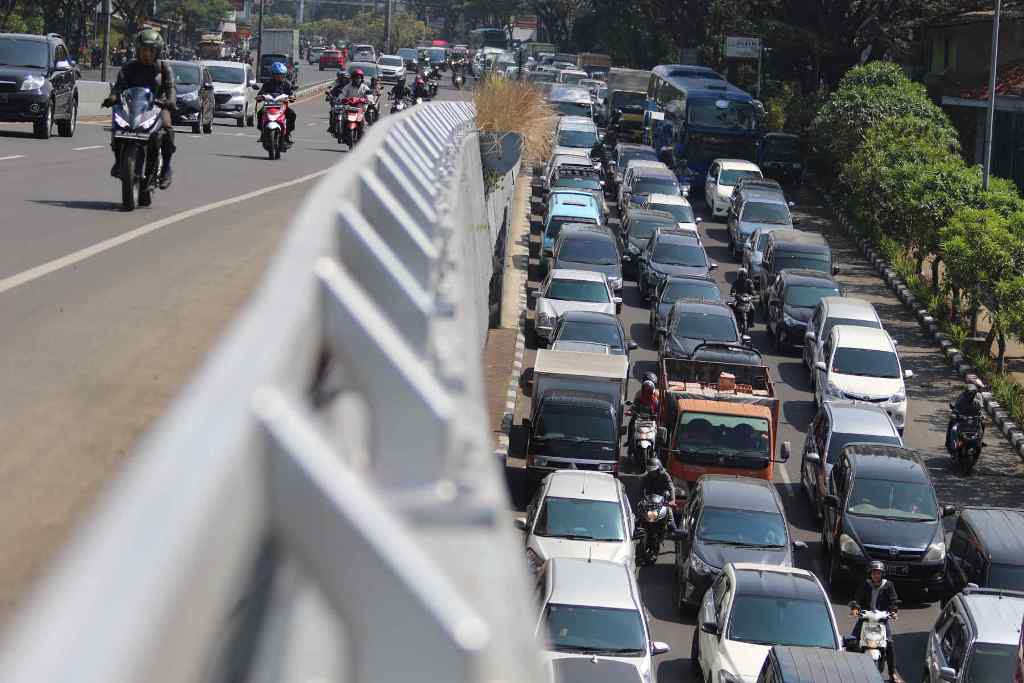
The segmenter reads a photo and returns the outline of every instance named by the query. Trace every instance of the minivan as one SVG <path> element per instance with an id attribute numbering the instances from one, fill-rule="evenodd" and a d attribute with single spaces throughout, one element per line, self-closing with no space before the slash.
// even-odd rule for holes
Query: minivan
<path id="1" fill-rule="evenodd" d="M 825 341 L 830 338 L 832 327 L 839 325 L 851 325 L 882 329 L 882 324 L 873 304 L 857 297 L 824 297 L 818 304 L 808 324 L 804 342 L 803 361 L 813 380 L 815 363 L 822 360 L 822 349 Z"/>
<path id="2" fill-rule="evenodd" d="M 822 235 L 794 230 L 778 230 L 771 233 L 763 256 L 758 286 L 760 293 L 762 311 L 767 309 L 767 291 L 782 270 L 795 268 L 817 271 L 834 275 L 839 273 L 839 267 L 834 265 L 832 252 L 828 243 Z"/>
<path id="3" fill-rule="evenodd" d="M 744 245 L 757 229 L 769 227 L 794 227 L 794 220 L 790 211 L 790 204 L 778 193 L 749 189 L 745 189 L 740 191 L 727 213 L 727 229 L 728 241 L 733 255 L 737 260 L 741 259 Z"/>

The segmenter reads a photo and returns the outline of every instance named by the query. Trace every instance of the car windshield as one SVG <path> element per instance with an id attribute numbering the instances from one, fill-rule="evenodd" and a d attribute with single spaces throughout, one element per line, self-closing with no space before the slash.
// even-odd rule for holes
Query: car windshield
<path id="1" fill-rule="evenodd" d="M 558 260 L 576 263 L 582 263 L 598 265 L 613 265 L 619 262 L 618 250 L 612 241 L 604 239 L 596 239 L 580 238 L 573 235 L 571 239 L 567 236 L 558 254 Z"/>
<path id="2" fill-rule="evenodd" d="M 717 314 L 697 313 L 690 310 L 679 316 L 673 333 L 676 337 L 702 340 L 710 342 L 715 341 L 733 343 L 738 341 L 737 332 L 734 320 L 731 316 Z"/>
<path id="3" fill-rule="evenodd" d="M 782 204 L 759 202 L 747 202 L 744 206 L 741 221 L 775 224 L 789 224 L 791 220 L 788 208 Z"/>
<path id="4" fill-rule="evenodd" d="M 735 599 L 730 616 L 729 639 L 752 644 L 812 647 L 834 650 L 838 648 L 830 609 L 824 600 L 797 599 L 760 595 L 738 595 Z"/>
<path id="5" fill-rule="evenodd" d="M 764 159 L 772 161 L 800 162 L 801 158 L 799 140 L 788 138 L 778 138 L 766 137 L 764 141 Z"/>
<path id="6" fill-rule="evenodd" d="M 199 83 L 200 73 L 198 67 L 183 65 L 174 65 L 172 69 L 175 79 L 175 84 L 180 85 L 196 85 Z"/>
<path id="7" fill-rule="evenodd" d="M 673 215 L 677 222 L 682 223 L 694 223 L 694 218 L 691 206 L 676 204 L 650 204 L 646 207 L 651 210 L 655 210 L 667 212 Z"/>
<path id="8" fill-rule="evenodd" d="M 748 131 L 754 130 L 756 120 L 753 106 L 748 103 L 723 100 L 690 98 L 687 103 L 687 111 L 688 121 L 691 126 Z"/>
<path id="9" fill-rule="evenodd" d="M 658 161 L 656 154 L 651 149 L 639 149 L 632 148 L 619 151 L 617 163 L 620 169 L 626 169 L 630 161 L 635 160 Z"/>
<path id="10" fill-rule="evenodd" d="M 742 452 L 764 458 L 770 457 L 769 446 L 769 429 L 767 420 L 763 418 L 740 416 L 733 416 L 687 411 L 680 416 L 676 437 L 676 448 L 684 452 L 707 452 L 724 454 Z"/>
<path id="11" fill-rule="evenodd" d="M 447 51 L 443 48 L 433 48 L 428 51 L 429 58 L 432 63 L 437 63 L 444 62 L 447 56 Z"/>
<path id="12" fill-rule="evenodd" d="M 591 117 L 591 105 L 589 101 L 581 102 L 567 102 L 564 101 L 555 103 L 556 110 L 561 114 L 566 115 Z"/>
<path id="13" fill-rule="evenodd" d="M 622 507 L 616 502 L 554 497 L 547 496 L 540 511 L 533 532 L 537 536 L 568 538 L 580 540 L 613 541 L 624 541 L 624 525 Z"/>
<path id="14" fill-rule="evenodd" d="M 628 107 L 638 107 L 642 109 L 646 104 L 646 93 L 626 91 L 613 91 L 611 105 L 613 109 L 624 109 Z"/>
<path id="15" fill-rule="evenodd" d="M 837 373 L 847 375 L 893 379 L 901 377 L 898 359 L 895 352 L 870 349 L 839 347 L 833 357 L 831 371 Z"/>
<path id="16" fill-rule="evenodd" d="M 563 187 L 583 189 L 594 190 L 602 190 L 600 180 L 596 177 L 592 176 L 590 177 L 561 177 L 555 182 L 554 187 Z"/>
<path id="17" fill-rule="evenodd" d="M 690 244 L 671 241 L 659 240 L 654 249 L 652 260 L 659 264 L 690 267 L 707 267 L 705 251 L 699 244 Z"/>
<path id="18" fill-rule="evenodd" d="M 243 84 L 245 81 L 244 69 L 239 68 L 211 65 L 207 68 L 214 82 L 233 84 Z"/>
<path id="19" fill-rule="evenodd" d="M 549 299 L 571 301 L 577 301 L 587 303 L 610 303 L 607 287 L 604 283 L 588 280 L 581 280 L 557 278 L 551 281 L 545 296 Z"/>
<path id="20" fill-rule="evenodd" d="M 551 72 L 541 72 L 539 71 L 528 74 L 527 80 L 531 82 L 554 83 L 555 79 L 555 74 Z"/>
<path id="21" fill-rule="evenodd" d="M 676 281 L 674 282 L 669 282 L 665 287 L 662 294 L 662 302 L 669 303 L 685 298 L 702 299 L 700 298 L 716 301 L 721 301 L 721 293 L 717 286 L 711 282 L 683 281 Z"/>
<path id="22" fill-rule="evenodd" d="M 403 66 L 403 61 L 401 57 L 382 57 L 379 64 L 390 66 Z"/>
<path id="23" fill-rule="evenodd" d="M 535 437 L 542 440 L 549 439 L 564 439 L 613 444 L 618 443 L 614 422 L 610 413 L 594 408 L 588 408 L 573 404 L 546 403 L 538 416 Z M 598 451 L 592 451 L 587 454 L 588 459 L 616 459 L 616 453 L 611 452 L 603 454 Z"/>
<path id="24" fill-rule="evenodd" d="M 999 564 L 994 564 L 990 565 L 989 576 L 987 586 L 992 588 L 1023 591 L 1024 589 L 1024 566 L 1017 565 Z"/>
<path id="25" fill-rule="evenodd" d="M 719 543 L 757 547 L 780 548 L 785 546 L 787 538 L 784 518 L 780 513 L 711 507 L 705 507 L 697 529 L 697 537 L 707 543 Z"/>
<path id="26" fill-rule="evenodd" d="M 963 679 L 963 683 L 982 683 L 1009 682 L 1014 680 L 1018 662 L 1018 647 L 1015 645 L 978 642 L 974 647 L 967 672 Z"/>
<path id="27" fill-rule="evenodd" d="M 548 604 L 545 617 L 548 635 L 547 646 L 549 650 L 580 653 L 611 654 L 618 656 L 644 656 L 647 651 L 647 642 L 641 615 L 637 610 L 616 609 L 555 604 Z"/>
<path id="28" fill-rule="evenodd" d="M 560 326 L 556 341 L 578 341 L 589 342 L 606 345 L 614 349 L 622 350 L 624 346 L 621 329 L 617 323 L 605 323 L 588 322 L 565 320 Z"/>
<path id="29" fill-rule="evenodd" d="M 902 445 L 898 436 L 894 435 L 885 436 L 883 435 L 875 435 L 840 433 L 833 433 L 830 438 L 827 451 L 826 462 L 829 464 L 833 464 L 837 461 L 839 454 L 845 446 L 851 443 L 872 443 L 898 446 Z"/>
<path id="30" fill-rule="evenodd" d="M 548 223 L 545 236 L 550 239 L 555 240 L 560 233 L 562 226 L 569 224 L 579 223 L 592 224 L 596 225 L 596 220 L 585 218 L 561 217 L 552 217 Z"/>
<path id="31" fill-rule="evenodd" d="M 629 221 L 628 231 L 630 239 L 649 240 L 654 234 L 658 227 L 675 227 L 663 220 L 651 220 L 637 219 Z"/>
<path id="32" fill-rule="evenodd" d="M 847 505 L 847 510 L 850 514 L 872 517 L 917 521 L 934 521 L 937 517 L 937 505 L 934 491 L 929 484 L 900 481 L 896 482 L 866 478 L 856 478 Z"/>
<path id="33" fill-rule="evenodd" d="M 0 41 L 0 66 L 9 66 L 46 69 L 49 61 L 47 43 L 41 40 L 34 40 L 6 37 L 2 37 Z"/>
<path id="34" fill-rule="evenodd" d="M 811 308 L 817 305 L 821 298 L 828 296 L 841 296 L 838 287 L 803 286 L 797 285 L 785 287 L 784 302 L 787 306 Z"/>
<path id="35" fill-rule="evenodd" d="M 596 131 L 592 130 L 566 129 L 561 129 L 558 134 L 558 146 L 591 149 L 598 139 Z"/>
<path id="36" fill-rule="evenodd" d="M 721 186 L 734 186 L 738 184 L 741 179 L 749 177 L 759 178 L 763 177 L 759 171 L 743 169 L 723 169 L 720 173 L 718 183 Z"/>
<path id="37" fill-rule="evenodd" d="M 799 253 L 792 254 L 777 254 L 774 258 L 774 269 L 777 272 L 787 269 L 799 269 L 812 270 L 817 272 L 828 273 L 831 271 L 831 263 L 827 254 Z"/>
<path id="38" fill-rule="evenodd" d="M 416 50 L 412 49 L 399 49 L 399 55 L 405 60 L 417 60 L 417 55 Z"/>
<path id="39" fill-rule="evenodd" d="M 649 177 L 645 178 L 638 178 L 633 181 L 631 187 L 632 194 L 666 194 L 679 195 L 679 186 L 675 180 L 667 177 L 658 177 L 656 178 Z"/>

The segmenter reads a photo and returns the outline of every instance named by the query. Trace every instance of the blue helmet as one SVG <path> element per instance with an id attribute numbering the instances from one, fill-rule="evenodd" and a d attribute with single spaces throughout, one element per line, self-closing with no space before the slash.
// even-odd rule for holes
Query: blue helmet
<path id="1" fill-rule="evenodd" d="M 274 62 L 271 68 L 272 74 L 277 75 L 287 75 L 287 68 L 284 63 L 278 62 Z"/>

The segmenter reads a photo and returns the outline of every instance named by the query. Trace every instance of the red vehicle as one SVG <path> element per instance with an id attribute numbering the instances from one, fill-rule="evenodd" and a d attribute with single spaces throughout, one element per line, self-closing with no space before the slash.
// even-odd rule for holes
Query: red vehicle
<path id="1" fill-rule="evenodd" d="M 368 102 L 367 98 L 361 97 L 354 98 L 342 98 L 335 105 L 335 115 L 339 117 L 335 127 L 338 142 L 348 144 L 350 151 L 364 134 L 366 123 L 365 119 Z"/>
<path id="2" fill-rule="evenodd" d="M 330 50 L 324 50 L 319 57 L 319 70 L 322 71 L 329 68 L 337 69 L 343 67 L 345 63 L 345 57 L 342 50 L 332 49 Z"/>
<path id="3" fill-rule="evenodd" d="M 281 152 L 287 151 L 288 146 L 284 139 L 287 128 L 287 119 L 286 115 L 290 100 L 290 96 L 286 94 L 261 96 L 259 101 L 262 106 L 259 119 L 259 125 L 261 132 L 261 142 L 270 160 L 280 159 Z"/>

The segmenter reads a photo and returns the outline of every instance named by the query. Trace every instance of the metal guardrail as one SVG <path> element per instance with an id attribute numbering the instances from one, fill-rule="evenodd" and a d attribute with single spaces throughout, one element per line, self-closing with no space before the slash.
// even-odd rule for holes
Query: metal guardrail
<path id="1" fill-rule="evenodd" d="M 230 332 L 169 412 L 141 443 L 134 462 L 13 624 L 0 651 L 0 680 L 6 683 L 170 681 L 356 681 L 530 682 L 542 680 L 524 564 L 508 519 L 506 494 L 485 425 L 478 318 L 463 289 L 472 286 L 466 244 L 479 227 L 464 224 L 465 217 L 485 214 L 478 142 L 470 103 L 436 103 L 381 120 L 353 152 L 324 178 L 306 201 L 269 272 Z"/>

